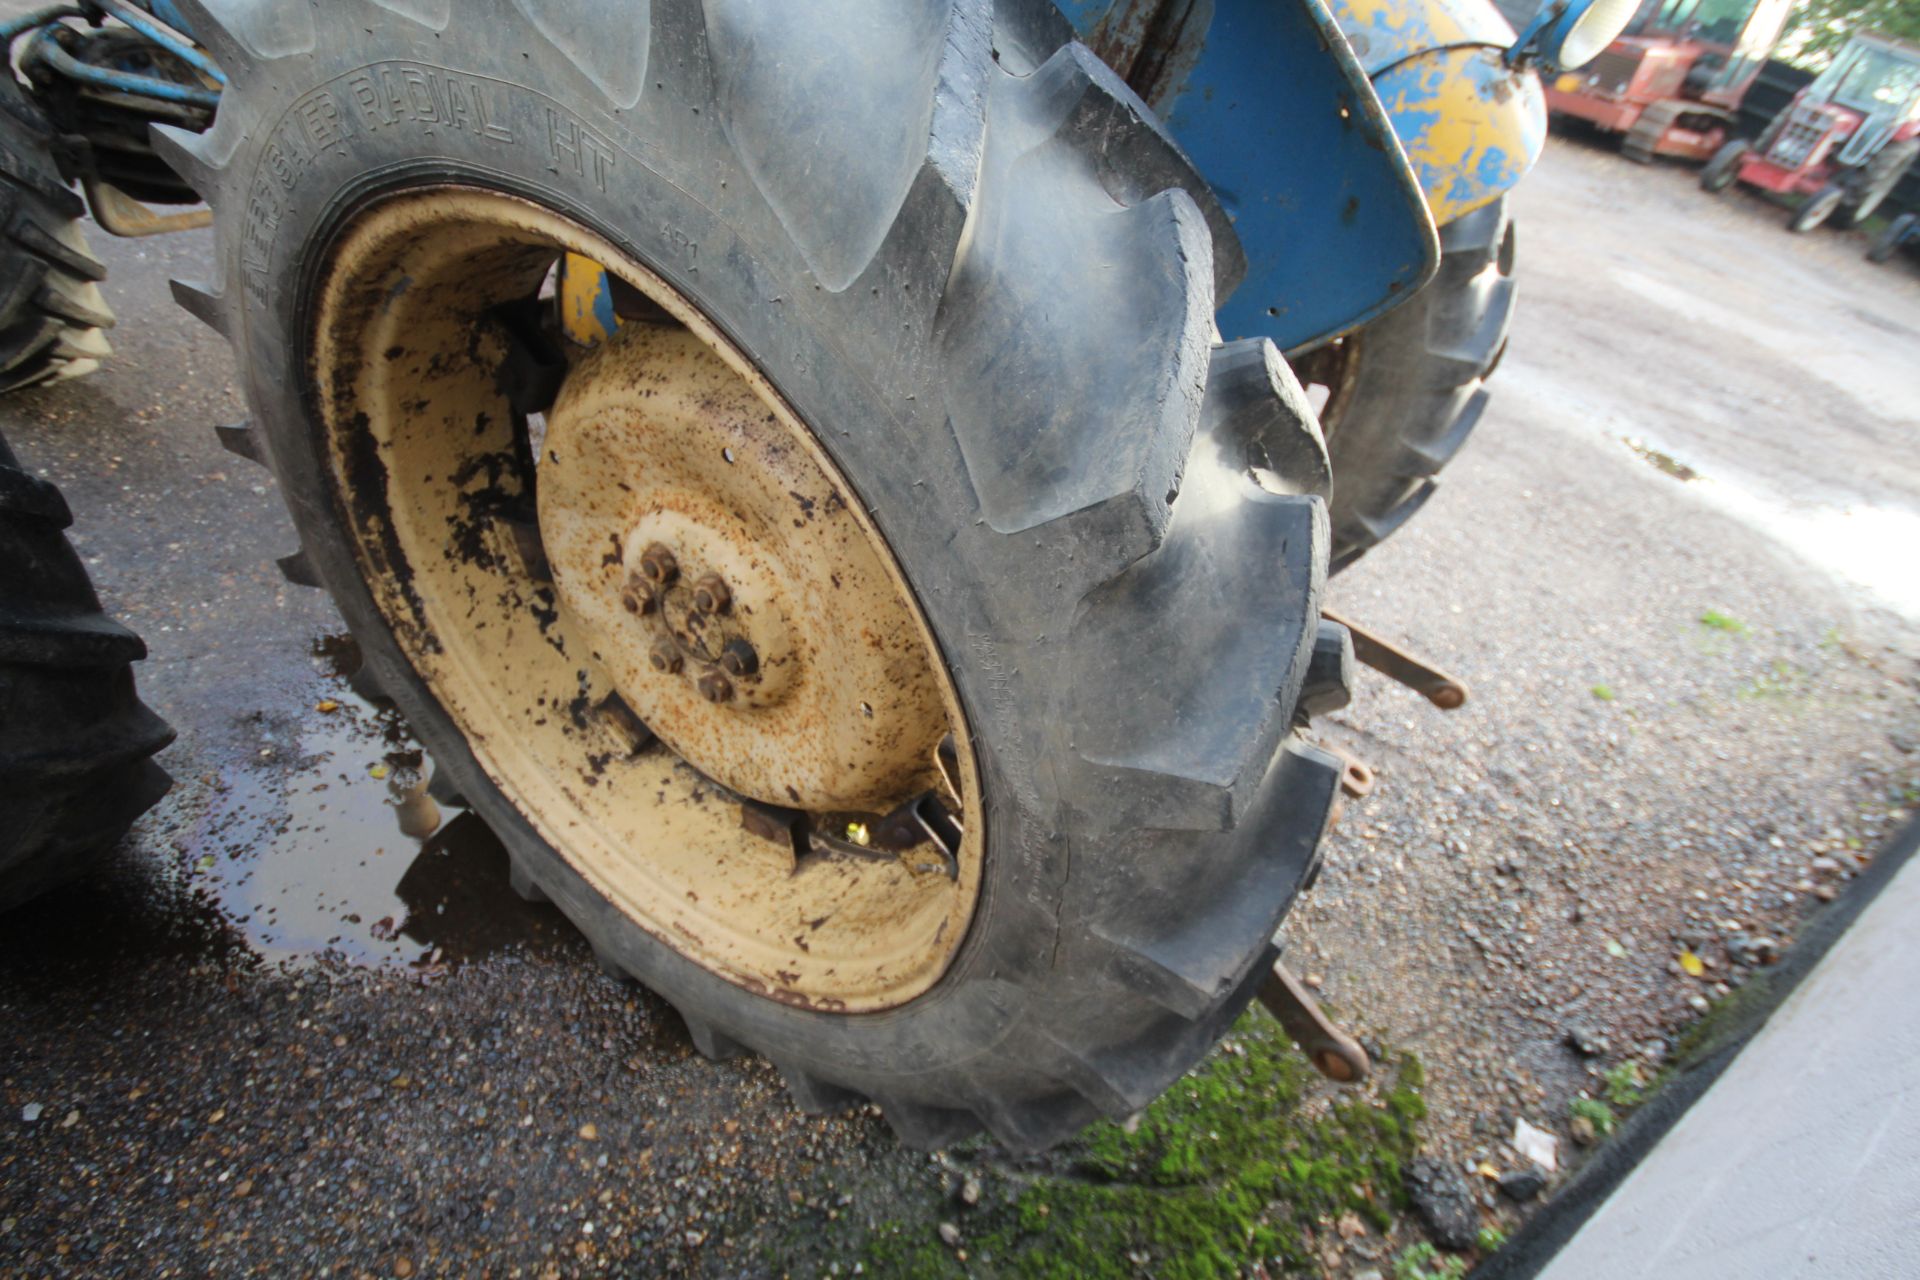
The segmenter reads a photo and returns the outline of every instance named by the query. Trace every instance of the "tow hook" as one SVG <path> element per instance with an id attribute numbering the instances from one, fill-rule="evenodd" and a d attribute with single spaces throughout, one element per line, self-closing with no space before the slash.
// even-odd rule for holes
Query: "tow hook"
<path id="1" fill-rule="evenodd" d="M 1321 1074 L 1341 1084 L 1355 1084 L 1365 1080 L 1369 1072 L 1369 1057 L 1356 1040 L 1333 1024 L 1296 976 L 1277 958 L 1257 997 Z"/>

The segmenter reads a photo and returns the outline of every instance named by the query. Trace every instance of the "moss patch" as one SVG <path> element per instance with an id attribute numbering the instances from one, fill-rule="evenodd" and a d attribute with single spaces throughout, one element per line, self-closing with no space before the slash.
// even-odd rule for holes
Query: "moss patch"
<path id="1" fill-rule="evenodd" d="M 1256 1261 L 1305 1268 L 1316 1264 L 1312 1240 L 1341 1214 L 1354 1213 L 1384 1232 L 1403 1203 L 1402 1168 L 1416 1154 L 1418 1125 L 1425 1113 L 1420 1065 L 1410 1055 L 1376 1069 L 1374 1083 L 1324 1102 L 1326 1088 L 1272 1020 L 1250 1013 L 1211 1056 L 1148 1109 L 1133 1132 L 1103 1123 L 1038 1165 L 989 1161 L 974 1152 L 985 1193 L 975 1210 L 936 1202 L 927 1215 L 881 1224 L 856 1246 L 869 1274 L 914 1277 L 984 1274 L 1024 1277 L 1136 1277 L 1144 1272 L 1172 1280 L 1238 1276 Z M 966 1262 L 938 1241 L 935 1225 L 944 1219 L 960 1225 Z"/>

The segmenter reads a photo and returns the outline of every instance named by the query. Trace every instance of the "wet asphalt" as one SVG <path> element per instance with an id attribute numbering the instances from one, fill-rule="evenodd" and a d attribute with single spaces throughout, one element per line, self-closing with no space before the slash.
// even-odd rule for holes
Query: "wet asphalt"
<path id="1" fill-rule="evenodd" d="M 164 757 L 176 789 L 97 873 L 0 923 L 0 1273 L 93 1275 L 820 1273 L 841 1262 L 809 1246 L 829 1218 L 887 1219 L 906 1192 L 942 1194 L 952 1175 L 940 1160 L 899 1150 L 876 1117 L 803 1118 L 762 1061 L 704 1062 L 663 1001 L 603 976 L 560 915 L 510 894 L 503 851 L 471 815 L 425 811 L 407 728 L 345 687 L 342 625 L 322 594 L 283 583 L 271 560 L 296 546 L 269 476 L 218 448 L 212 427 L 244 417 L 225 345 L 172 307 L 165 280 L 203 272 L 205 235 L 125 242 L 95 234 L 119 320 L 115 358 L 96 377 L 0 401 L 0 426 L 25 463 L 60 483 L 78 517 L 72 534 L 109 608 L 148 639 L 140 688 L 181 733 Z M 1488 418 L 1420 520 L 1334 585 L 1336 607 L 1431 654 L 1473 687 L 1468 707 L 1446 716 L 1372 675 L 1325 733 L 1378 770 L 1376 793 L 1346 806 L 1322 881 L 1288 928 L 1294 965 L 1375 1042 L 1417 1050 L 1428 1065 L 1431 1151 L 1463 1167 L 1514 1168 L 1504 1137 L 1525 1117 L 1577 1158 L 1567 1103 L 1604 1068 L 1666 1061 L 1682 1028 L 1789 940 L 1801 917 L 1841 890 L 1920 783 L 1919 574 L 1888 545 L 1919 546 L 1920 263 L 1864 264 L 1857 238 L 1786 236 L 1779 212 L 1744 196 L 1711 203 L 1677 167 L 1642 168 L 1582 144 L 1556 144 L 1518 197 L 1524 299 Z M 1329 1274 L 1379 1267 L 1382 1246 L 1365 1238 L 1329 1245 Z M 1481 1185 L 1490 1223 L 1516 1212 Z"/>

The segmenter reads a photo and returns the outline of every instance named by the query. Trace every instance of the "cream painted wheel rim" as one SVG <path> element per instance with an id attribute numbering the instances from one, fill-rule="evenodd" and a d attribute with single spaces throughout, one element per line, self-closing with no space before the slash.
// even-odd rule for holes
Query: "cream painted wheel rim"
<path id="1" fill-rule="evenodd" d="M 892 1007 L 923 993 L 948 965 L 976 906 L 984 846 L 980 791 L 961 706 L 929 630 L 884 540 L 809 429 L 746 358 L 681 294 L 586 228 L 529 201 L 460 186 L 394 195 L 359 211 L 334 240 L 316 297 L 310 369 L 332 476 L 363 576 L 398 645 L 502 793 L 574 869 L 631 921 L 705 968 L 775 1000 L 850 1013 Z M 527 355 L 524 320 L 561 252 L 586 255 L 647 296 L 671 321 L 634 324 L 572 364 L 546 417 L 515 412 L 513 395 Z"/>

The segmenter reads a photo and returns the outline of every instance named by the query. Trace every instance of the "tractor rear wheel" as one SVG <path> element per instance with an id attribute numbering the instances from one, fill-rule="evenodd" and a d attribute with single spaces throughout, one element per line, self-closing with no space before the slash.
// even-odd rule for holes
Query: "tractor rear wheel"
<path id="1" fill-rule="evenodd" d="M 103 332 L 114 320 L 97 284 L 107 270 L 89 251 L 80 221 L 85 205 L 63 180 L 52 152 L 53 130 L 29 100 L 9 68 L 0 68 L 0 393 L 91 372 L 111 349 Z"/>
<path id="2" fill-rule="evenodd" d="M 366 654 L 365 676 L 398 704 L 452 783 L 508 844 L 517 887 L 566 911 L 607 964 L 664 994 L 708 1055 L 762 1051 L 809 1110 L 874 1100 L 908 1143 L 935 1147 L 984 1127 L 1017 1149 L 1053 1144 L 1097 1116 L 1135 1112 L 1197 1059 L 1253 996 L 1282 916 L 1313 864 L 1340 766 L 1298 737 L 1305 710 L 1339 694 L 1339 644 L 1316 621 L 1327 555 L 1326 452 L 1305 397 L 1269 343 L 1211 344 L 1218 207 L 1140 102 L 1087 50 L 984 0 L 809 5 L 482 1 L 456 7 L 273 0 L 243 8 L 180 0 L 232 80 L 210 134 L 162 134 L 175 164 L 215 208 L 219 283 L 175 285 L 184 304 L 233 340 L 255 420 L 226 441 L 274 470 L 304 542 L 288 574 L 329 588 Z M 554 332 L 553 271 L 569 252 L 609 270 L 632 315 L 613 340 L 579 356 Z"/>
<path id="3" fill-rule="evenodd" d="M 1482 385 L 1502 355 L 1517 297 L 1514 226 L 1501 199 L 1441 228 L 1442 259 L 1437 275 L 1411 299 L 1377 321 L 1296 361 L 1296 371 L 1308 386 L 1325 388 L 1321 419 L 1333 470 L 1333 570 L 1345 568 L 1404 524 L 1437 491 L 1439 471 L 1457 454 L 1482 416 L 1489 395 Z"/>
<path id="4" fill-rule="evenodd" d="M 103 615 L 84 568 L 63 532 L 72 522 L 66 503 L 55 486 L 21 468 L 4 440 L 0 438 L 0 798 L 0 910 L 7 910 L 84 871 L 166 792 L 170 779 L 151 757 L 173 739 L 172 730 L 136 697 L 130 665 L 146 653 L 140 638 Z"/>

